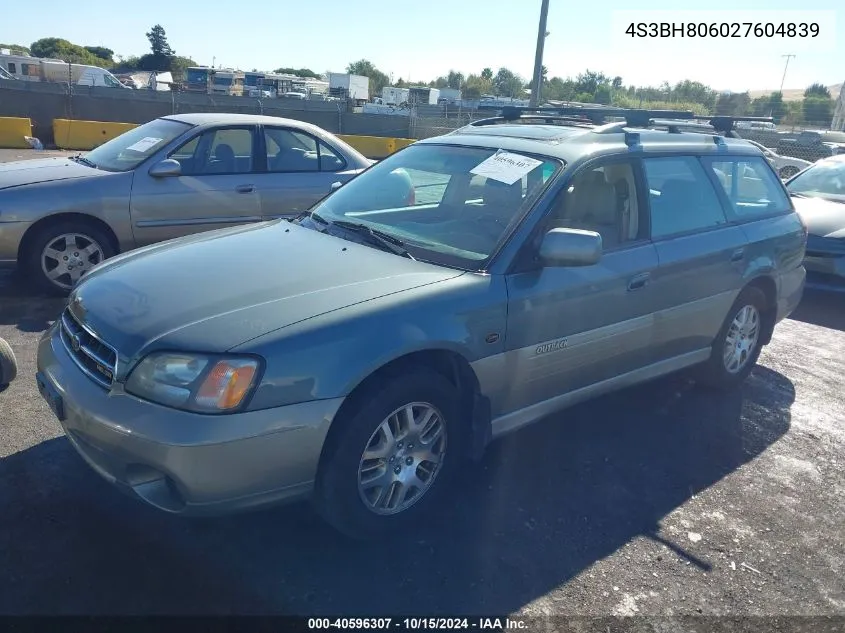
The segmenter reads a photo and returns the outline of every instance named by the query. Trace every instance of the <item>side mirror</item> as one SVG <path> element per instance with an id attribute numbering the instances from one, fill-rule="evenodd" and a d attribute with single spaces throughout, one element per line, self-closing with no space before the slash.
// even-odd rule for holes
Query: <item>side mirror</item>
<path id="1" fill-rule="evenodd" d="M 602 252 L 602 239 L 599 233 L 578 229 L 556 228 L 549 231 L 544 237 L 540 246 L 539 256 L 542 263 L 548 266 L 563 267 L 586 266 L 593 265 L 600 261 Z"/>
<path id="2" fill-rule="evenodd" d="M 149 170 L 149 175 L 155 178 L 173 177 L 181 175 L 181 164 L 176 159 L 165 159 L 153 165 Z"/>
<path id="3" fill-rule="evenodd" d="M 340 188 L 341 187 L 343 183 L 337 181 L 331 184 L 330 191 L 333 192 Z"/>

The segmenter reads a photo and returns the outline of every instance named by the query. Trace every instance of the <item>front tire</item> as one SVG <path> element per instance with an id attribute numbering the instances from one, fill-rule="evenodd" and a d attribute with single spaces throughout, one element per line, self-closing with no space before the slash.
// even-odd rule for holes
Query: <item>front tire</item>
<path id="1" fill-rule="evenodd" d="M 12 382 L 16 378 L 17 372 L 17 364 L 15 355 L 11 347 L 8 342 L 0 337 L 0 387 L 4 387 Z"/>
<path id="2" fill-rule="evenodd" d="M 318 511 L 335 529 L 352 538 L 369 539 L 415 523 L 423 518 L 431 506 L 437 504 L 450 487 L 465 450 L 466 425 L 462 425 L 457 389 L 442 375 L 427 369 L 416 369 L 393 377 L 359 395 L 351 409 L 336 419 L 324 450 L 316 482 L 314 502 Z"/>
<path id="3" fill-rule="evenodd" d="M 699 378 L 706 385 L 717 388 L 728 389 L 735 387 L 744 381 L 753 369 L 761 353 L 767 321 L 767 303 L 764 294 L 758 288 L 750 287 L 741 291 L 728 314 L 712 346 L 711 358 L 702 366 Z"/>
<path id="4" fill-rule="evenodd" d="M 35 235 L 25 256 L 24 267 L 27 276 L 40 288 L 49 293 L 63 296 L 68 294 L 80 279 L 96 265 L 116 254 L 109 236 L 101 229 L 90 224 L 66 221 L 44 227 Z"/>

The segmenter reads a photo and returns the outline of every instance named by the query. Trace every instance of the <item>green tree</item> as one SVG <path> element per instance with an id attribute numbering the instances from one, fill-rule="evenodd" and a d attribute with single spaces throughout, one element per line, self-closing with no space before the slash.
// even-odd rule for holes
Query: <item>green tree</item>
<path id="1" fill-rule="evenodd" d="M 41 38 L 30 45 L 30 53 L 36 57 L 59 59 L 69 63 L 99 66 L 105 68 L 109 68 L 113 65 L 107 60 L 99 57 L 82 46 L 74 44 L 61 38 L 51 38 Z"/>
<path id="2" fill-rule="evenodd" d="M 523 98 L 525 94 L 525 81 L 515 73 L 506 68 L 502 67 L 497 72 L 492 82 L 497 95 L 514 98 Z"/>
<path id="3" fill-rule="evenodd" d="M 715 114 L 726 116 L 740 116 L 747 115 L 750 108 L 751 100 L 748 92 L 738 93 L 725 92 L 719 95 L 715 105 Z"/>
<path id="4" fill-rule="evenodd" d="M 804 98 L 818 97 L 822 98 L 831 99 L 831 94 L 827 87 L 820 83 L 812 83 L 804 92 Z"/>
<path id="5" fill-rule="evenodd" d="M 86 50 L 97 57 L 102 59 L 106 61 L 111 64 L 115 63 L 114 62 L 114 51 L 108 48 L 99 46 L 85 46 L 85 51 Z"/>
<path id="6" fill-rule="evenodd" d="M 447 84 L 445 87 L 451 88 L 456 90 L 460 90 L 465 82 L 465 79 L 463 74 L 454 70 L 450 70 L 446 79 Z"/>
<path id="7" fill-rule="evenodd" d="M 282 68 L 276 68 L 273 72 L 277 74 L 285 74 L 294 75 L 299 77 L 310 78 L 314 78 L 319 79 L 320 75 L 310 69 L 306 68 L 297 69 L 286 67 Z"/>
<path id="8" fill-rule="evenodd" d="M 814 95 L 805 98 L 802 105 L 803 117 L 804 122 L 810 124 L 828 127 L 832 121 L 833 107 L 833 99 Z"/>
<path id="9" fill-rule="evenodd" d="M 481 96 L 489 94 L 493 92 L 493 85 L 491 80 L 480 75 L 469 74 L 467 77 L 465 82 L 462 96 L 467 99 L 479 99 Z"/>
<path id="10" fill-rule="evenodd" d="M 152 55 L 170 57 L 175 56 L 175 52 L 170 46 L 167 39 L 165 29 L 159 24 L 155 24 L 146 35 L 150 43 Z"/>
<path id="11" fill-rule="evenodd" d="M 401 88 L 406 87 L 406 83 L 401 77 L 395 82 L 395 87 Z"/>
<path id="12" fill-rule="evenodd" d="M 0 50 L 5 48 L 10 49 L 10 52 L 14 55 L 30 55 L 30 49 L 24 46 L 15 44 L 0 44 Z"/>
<path id="13" fill-rule="evenodd" d="M 621 76 L 615 76 L 612 81 L 611 83 L 611 87 L 615 90 L 619 90 L 621 89 L 623 85 L 623 81 Z"/>
<path id="14" fill-rule="evenodd" d="M 491 68 L 487 67 L 482 70 L 482 71 L 480 75 L 481 79 L 492 82 L 493 78 L 493 72 Z"/>

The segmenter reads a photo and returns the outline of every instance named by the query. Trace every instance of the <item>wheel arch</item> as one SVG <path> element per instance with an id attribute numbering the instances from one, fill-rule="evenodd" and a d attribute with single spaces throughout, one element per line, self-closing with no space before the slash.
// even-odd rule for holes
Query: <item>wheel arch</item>
<path id="1" fill-rule="evenodd" d="M 773 333 L 777 311 L 777 285 L 774 279 L 768 275 L 760 275 L 748 281 L 745 288 L 754 288 L 760 291 L 765 297 L 766 311 L 762 316 L 764 320 L 764 329 L 762 339 L 762 344 L 768 344 L 771 340 Z"/>
<path id="2" fill-rule="evenodd" d="M 455 387 L 460 399 L 460 408 L 466 417 L 466 422 L 471 438 L 469 445 L 474 456 L 477 451 L 482 451 L 489 438 L 490 415 L 486 400 L 481 394 L 479 381 L 467 358 L 455 350 L 444 348 L 431 348 L 409 352 L 382 364 L 360 380 L 352 388 L 334 417 L 320 456 L 320 463 L 333 446 L 334 438 L 338 437 L 343 420 L 347 418 L 382 384 L 412 369 L 427 368 L 443 376 Z"/>
<path id="3" fill-rule="evenodd" d="M 37 235 L 45 228 L 63 222 L 75 222 L 80 224 L 94 227 L 104 232 L 110 240 L 110 245 L 116 254 L 120 253 L 120 247 L 118 239 L 114 231 L 105 221 L 92 215 L 79 212 L 62 212 L 46 216 L 33 223 L 25 232 L 19 244 L 17 256 L 18 262 L 24 261 L 29 254 Z"/>

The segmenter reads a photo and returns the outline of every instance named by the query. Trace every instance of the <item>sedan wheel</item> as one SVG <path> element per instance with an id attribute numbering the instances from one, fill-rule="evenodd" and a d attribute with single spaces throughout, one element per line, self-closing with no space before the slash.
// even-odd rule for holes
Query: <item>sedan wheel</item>
<path id="1" fill-rule="evenodd" d="M 44 275 L 60 288 L 70 290 L 83 275 L 105 259 L 103 247 L 91 237 L 80 233 L 65 233 L 57 236 L 44 247 L 41 254 L 41 267 Z"/>
<path id="2" fill-rule="evenodd" d="M 362 455 L 358 473 L 358 489 L 362 500 L 371 511 L 380 515 L 396 514 L 409 508 L 429 490 L 438 474 L 445 455 L 447 439 L 446 430 L 441 413 L 432 404 L 415 402 L 406 405 L 394 411 L 383 420 L 371 437 Z"/>
<path id="3" fill-rule="evenodd" d="M 788 179 L 798 173 L 799 169 L 793 166 L 786 166 L 780 170 L 779 176 L 784 180 Z"/>

